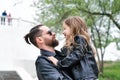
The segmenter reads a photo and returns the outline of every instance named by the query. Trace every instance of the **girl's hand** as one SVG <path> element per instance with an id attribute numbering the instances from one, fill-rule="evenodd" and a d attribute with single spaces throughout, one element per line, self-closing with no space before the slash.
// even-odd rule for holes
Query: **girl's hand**
<path id="1" fill-rule="evenodd" d="M 55 57 L 51 56 L 47 58 L 53 62 L 53 64 L 57 66 L 57 63 L 58 61 Z"/>

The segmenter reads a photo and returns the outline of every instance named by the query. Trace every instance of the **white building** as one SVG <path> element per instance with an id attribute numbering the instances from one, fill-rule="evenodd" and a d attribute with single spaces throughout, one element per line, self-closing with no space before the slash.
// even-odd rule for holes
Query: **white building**
<path id="1" fill-rule="evenodd" d="M 13 18 L 11 26 L 10 24 L 9 26 L 6 19 L 6 23 L 5 25 L 1 25 L 0 23 L 0 71 L 16 71 L 22 79 L 23 80 L 37 80 L 35 66 L 35 60 L 40 53 L 39 49 L 38 49 L 33 46 L 27 44 L 24 40 L 24 36 L 33 26 L 33 24 L 29 22 L 22 21 L 21 19 L 14 19 Z"/>

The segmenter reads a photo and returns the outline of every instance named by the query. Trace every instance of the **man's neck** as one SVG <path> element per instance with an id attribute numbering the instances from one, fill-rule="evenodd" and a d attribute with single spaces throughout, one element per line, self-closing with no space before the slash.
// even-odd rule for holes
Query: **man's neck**
<path id="1" fill-rule="evenodd" d="M 52 47 L 47 47 L 49 46 L 42 48 L 40 48 L 54 53 L 55 53 L 55 49 Z"/>

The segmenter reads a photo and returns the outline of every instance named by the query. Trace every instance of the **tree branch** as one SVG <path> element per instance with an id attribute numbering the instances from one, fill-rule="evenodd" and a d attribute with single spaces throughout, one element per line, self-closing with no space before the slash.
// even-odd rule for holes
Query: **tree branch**
<path id="1" fill-rule="evenodd" d="M 106 16 L 110 18 L 111 21 L 112 19 L 112 21 L 116 26 L 120 31 L 120 23 L 119 25 L 117 21 L 115 21 L 115 20 L 112 15 L 113 14 L 105 13 L 95 12 L 91 12 L 87 10 L 83 9 L 77 7 L 77 9 L 78 9 L 83 12 L 87 13 L 91 15 L 101 15 Z"/>

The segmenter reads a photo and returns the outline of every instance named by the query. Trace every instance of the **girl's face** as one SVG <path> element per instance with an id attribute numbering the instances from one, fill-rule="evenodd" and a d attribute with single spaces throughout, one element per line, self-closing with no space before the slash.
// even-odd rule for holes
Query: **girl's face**
<path id="1" fill-rule="evenodd" d="M 70 34 L 70 27 L 68 26 L 64 23 L 63 24 L 63 35 L 65 36 L 66 40 L 69 38 Z"/>

